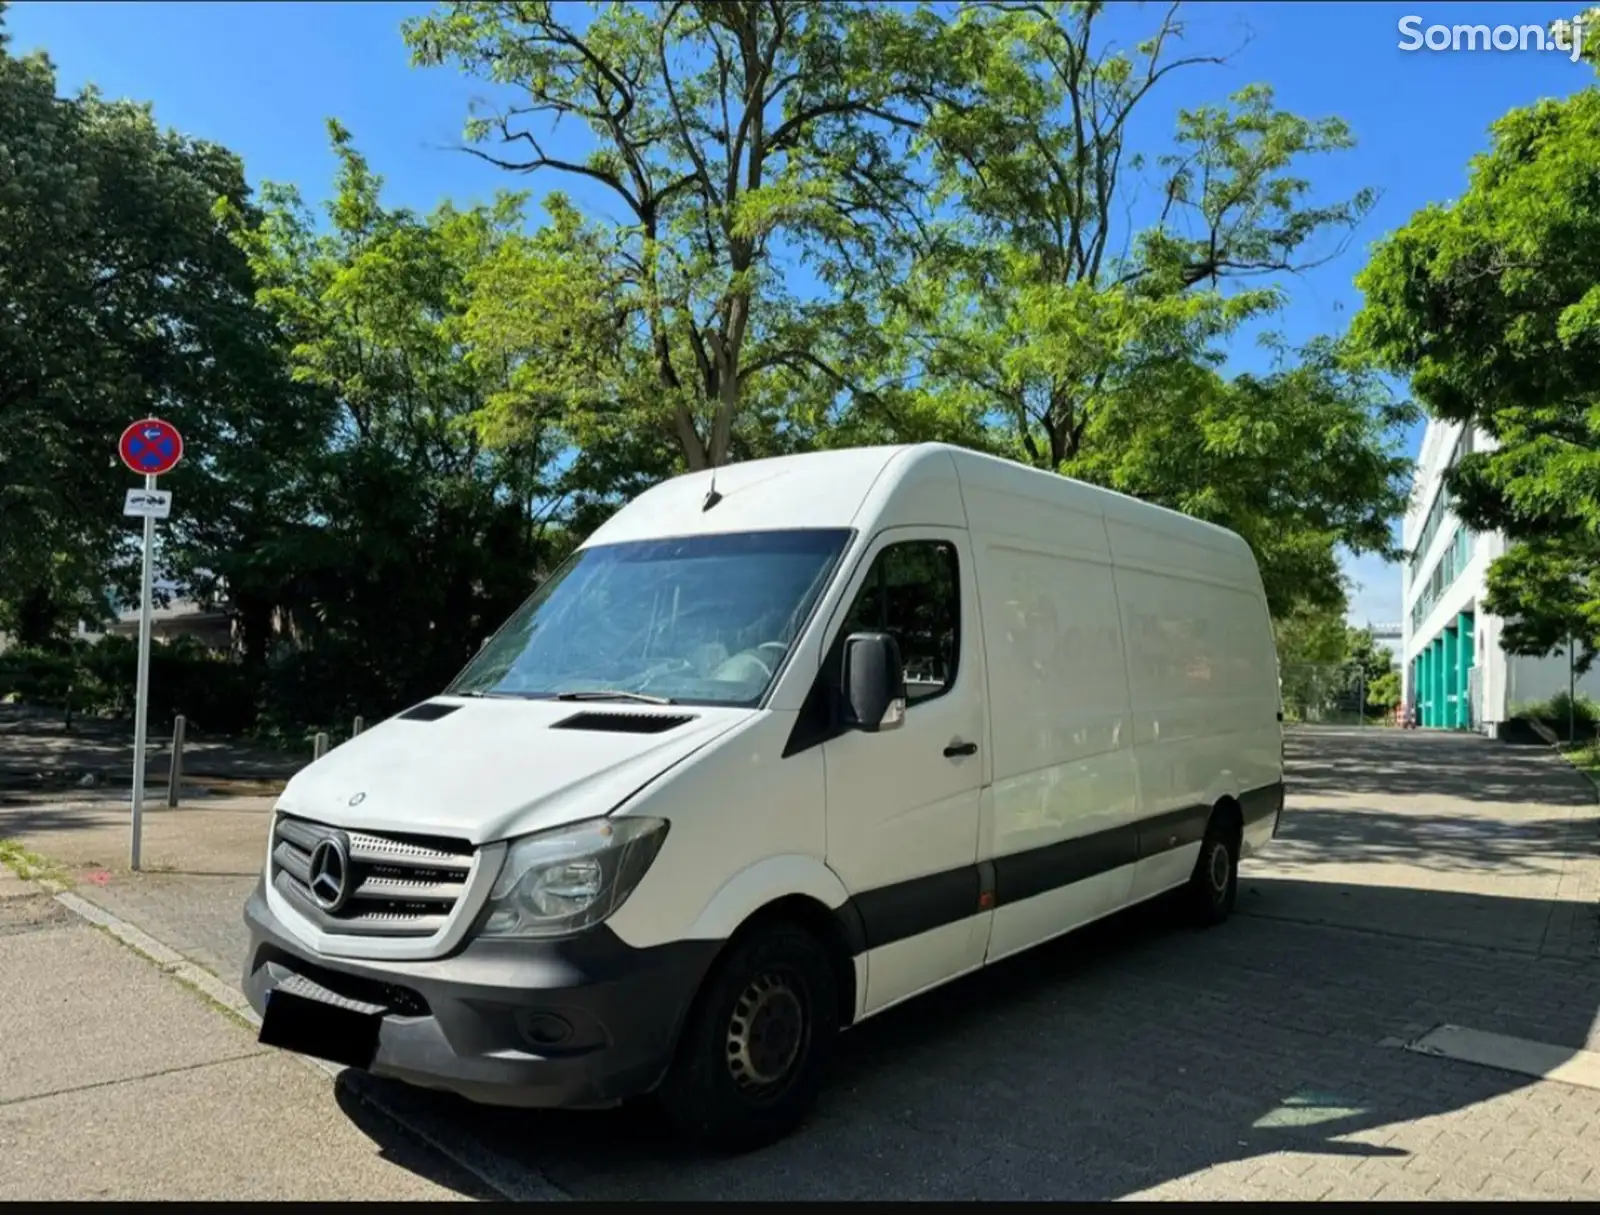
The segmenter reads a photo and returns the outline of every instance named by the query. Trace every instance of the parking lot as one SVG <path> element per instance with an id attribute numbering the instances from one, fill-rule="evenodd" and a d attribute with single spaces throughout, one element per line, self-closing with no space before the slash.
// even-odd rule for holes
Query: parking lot
<path id="1" fill-rule="evenodd" d="M 702 1156 L 673 1139 L 647 1109 L 560 1115 L 490 1109 L 345 1072 L 318 1107 L 358 1132 L 382 1160 L 423 1185 L 481 1197 L 460 1170 L 512 1197 L 743 1199 L 1471 1198 L 1600 1197 L 1600 1090 L 1409 1051 L 1405 1046 L 1441 1024 L 1503 1034 L 1552 1047 L 1563 1059 L 1600 1046 L 1594 1023 L 1600 1003 L 1600 838 L 1593 787 L 1553 753 L 1465 737 L 1378 729 L 1293 731 L 1287 740 L 1289 799 L 1280 839 L 1244 869 L 1237 916 L 1207 933 L 1177 927 L 1165 906 L 1143 907 L 873 1019 L 844 1038 L 834 1078 L 809 1126 L 791 1139 L 742 1159 Z M 238 907 L 253 878 L 269 803 L 221 800 L 152 817 L 149 874 L 90 868 L 123 839 L 125 807 L 0 807 L 0 833 L 77 866 L 80 894 L 235 983 L 245 948 Z M 314 1093 L 295 1106 L 309 1120 Z"/>

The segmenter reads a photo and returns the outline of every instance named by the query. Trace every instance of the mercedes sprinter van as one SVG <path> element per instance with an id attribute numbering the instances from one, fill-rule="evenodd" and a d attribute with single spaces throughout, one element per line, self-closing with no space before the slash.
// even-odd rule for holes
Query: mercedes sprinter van
<path id="1" fill-rule="evenodd" d="M 1169 890 L 1205 923 L 1224 920 L 1235 903 L 1239 859 L 1275 836 L 1284 796 L 1277 658 L 1259 571 L 1247 545 L 1234 533 L 1112 492 L 948 445 L 842 450 L 751 462 L 670 479 L 625 506 L 540 586 L 444 691 L 341 745 L 293 778 L 275 807 L 261 880 L 244 909 L 252 939 L 244 982 L 266 1043 L 489 1104 L 592 1108 L 651 1093 L 693 1135 L 730 1147 L 756 1146 L 794 1129 L 819 1091 L 837 1033 L 906 999 Z"/>

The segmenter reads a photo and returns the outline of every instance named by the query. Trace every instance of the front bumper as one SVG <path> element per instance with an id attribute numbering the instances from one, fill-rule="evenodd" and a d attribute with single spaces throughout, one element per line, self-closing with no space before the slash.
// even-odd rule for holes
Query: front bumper
<path id="1" fill-rule="evenodd" d="M 251 937 L 243 989 L 253 1009 L 264 1014 L 269 992 L 295 975 L 336 998 L 380 1006 L 384 1011 L 371 1072 L 426 1088 L 446 1090 L 483 1104 L 545 1108 L 575 1108 L 611 1105 L 656 1088 L 669 1065 L 686 1012 L 721 944 L 714 941 L 686 941 L 645 949 L 630 948 L 604 926 L 561 941 L 474 940 L 448 958 L 416 962 L 376 962 L 317 956 L 291 936 L 269 909 L 259 881 L 243 912 Z"/>

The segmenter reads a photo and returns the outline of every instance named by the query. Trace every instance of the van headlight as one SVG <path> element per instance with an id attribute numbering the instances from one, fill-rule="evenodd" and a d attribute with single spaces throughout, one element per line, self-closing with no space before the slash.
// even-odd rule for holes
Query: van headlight
<path id="1" fill-rule="evenodd" d="M 495 937 L 551 937 L 571 934 L 604 921 L 627 899 L 654 861 L 669 827 L 665 820 L 640 817 L 597 819 L 518 839 L 511 844 L 490 895 L 479 935 Z"/>

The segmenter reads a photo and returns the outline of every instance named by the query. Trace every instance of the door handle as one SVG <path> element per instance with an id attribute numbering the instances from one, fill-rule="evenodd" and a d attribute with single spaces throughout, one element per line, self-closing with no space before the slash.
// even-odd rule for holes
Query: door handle
<path id="1" fill-rule="evenodd" d="M 975 755 L 979 746 L 974 742 L 961 743 L 955 742 L 943 748 L 943 755 L 948 758 Z"/>

